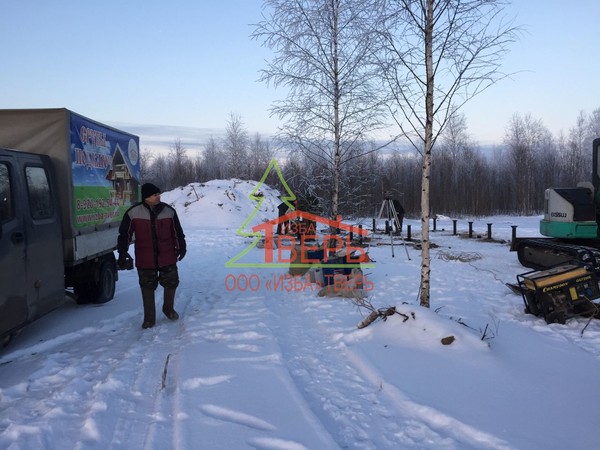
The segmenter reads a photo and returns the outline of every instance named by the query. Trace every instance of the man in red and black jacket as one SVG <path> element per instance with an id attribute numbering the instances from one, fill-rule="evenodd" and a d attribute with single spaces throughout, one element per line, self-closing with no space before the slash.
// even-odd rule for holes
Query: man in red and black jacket
<path id="1" fill-rule="evenodd" d="M 186 253 L 186 243 L 183 231 L 175 209 L 160 200 L 160 189 L 151 183 L 142 184 L 142 197 L 143 201 L 133 206 L 126 211 L 120 224 L 117 248 L 119 254 L 118 263 L 119 269 L 126 269 L 131 257 L 128 253 L 129 244 L 134 238 L 135 258 L 135 265 L 138 271 L 139 281 L 143 298 L 144 317 L 142 328 L 150 328 L 154 326 L 156 320 L 155 313 L 155 291 L 160 283 L 164 290 L 164 299 L 162 311 L 169 320 L 176 320 L 180 317 L 174 308 L 174 301 L 176 289 L 179 284 L 179 278 L 176 262 L 182 260 Z"/>

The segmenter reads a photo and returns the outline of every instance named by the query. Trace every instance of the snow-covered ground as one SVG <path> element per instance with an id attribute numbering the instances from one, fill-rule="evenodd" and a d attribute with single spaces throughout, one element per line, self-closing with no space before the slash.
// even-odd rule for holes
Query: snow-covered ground
<path id="1" fill-rule="evenodd" d="M 187 236 L 188 254 L 179 266 L 182 281 L 175 300 L 181 319 L 172 323 L 159 314 L 155 329 L 141 330 L 142 310 L 136 271 L 121 272 L 114 301 L 101 305 L 76 305 L 73 301 L 28 327 L 0 354 L 0 449 L 259 449 L 263 450 L 338 449 L 592 449 L 600 443 L 600 395 L 597 388 L 600 371 L 600 321 L 593 321 L 582 335 L 586 319 L 572 319 L 565 325 L 546 325 L 544 320 L 523 313 L 523 300 L 504 285 L 524 271 L 508 244 L 452 235 L 452 220 L 440 217 L 433 235 L 431 309 L 418 306 L 420 252 L 407 243 L 408 257 L 401 241 L 394 246 L 373 244 L 368 250 L 375 266 L 364 271 L 369 283 L 368 299 L 378 308 L 395 306 L 410 319 L 395 315 L 358 330 L 357 325 L 368 313 L 343 297 L 321 297 L 306 283 L 296 290 L 275 282 L 287 272 L 284 268 L 234 268 L 225 265 L 253 242 L 235 232 L 253 213 L 256 204 L 247 198 L 256 183 L 233 181 L 214 181 L 203 185 L 195 184 L 163 194 L 163 200 L 176 206 Z M 513 224 L 519 235 L 537 235 L 538 217 L 494 217 L 473 220 L 475 233 L 486 236 L 488 223 L 493 223 L 494 238 L 509 241 Z M 277 193 L 264 187 L 265 201 L 253 224 L 277 217 Z M 255 247 L 243 257 L 260 264 L 265 250 Z M 251 289 L 233 285 L 232 280 L 254 280 Z M 459 234 L 467 231 L 467 218 L 458 222 Z M 441 345 L 442 337 L 455 336 L 452 345 Z M 418 220 L 407 220 L 418 238 Z"/>

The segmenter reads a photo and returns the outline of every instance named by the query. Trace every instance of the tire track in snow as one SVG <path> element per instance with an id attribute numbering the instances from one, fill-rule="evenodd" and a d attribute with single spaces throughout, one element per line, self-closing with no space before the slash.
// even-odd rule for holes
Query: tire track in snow
<path id="1" fill-rule="evenodd" d="M 179 391 L 173 380 L 177 380 L 178 352 L 181 336 L 185 335 L 185 323 L 189 310 L 206 309 L 207 305 L 200 298 L 182 293 L 176 300 L 183 317 L 179 322 L 171 323 L 160 312 L 161 300 L 156 301 L 159 313 L 156 327 L 150 330 L 141 330 L 139 313 L 122 315 L 117 322 L 95 328 L 89 327 L 25 349 L 7 363 L 5 368 L 32 374 L 25 380 L 11 380 L 5 377 L 0 394 L 2 398 L 2 409 L 7 411 L 18 402 L 19 416 L 13 414 L 4 421 L 0 420 L 0 444 L 16 440 L 26 448 L 86 448 L 90 446 L 118 449 L 141 448 L 151 426 L 161 425 L 160 444 L 165 433 L 176 446 L 179 441 L 178 420 L 181 416 L 177 400 Z M 165 357 L 171 353 L 166 389 L 160 393 Z M 70 430 L 66 434 L 59 430 Z"/>
<path id="2" fill-rule="evenodd" d="M 202 442 L 206 448 L 256 448 L 261 450 L 323 448 L 337 448 L 331 437 L 314 416 L 297 390 L 286 369 L 281 363 L 281 352 L 277 340 L 272 334 L 272 329 L 265 322 L 265 317 L 271 315 L 263 297 L 234 292 L 222 296 L 218 304 L 209 313 L 197 318 L 188 328 L 191 344 L 182 357 L 183 372 L 189 377 L 183 383 L 182 401 L 192 416 L 197 410 L 203 418 L 193 423 L 187 421 L 185 425 L 186 438 L 192 443 Z M 200 363 L 191 360 L 191 354 L 204 355 Z M 298 430 L 311 430 L 308 434 Z M 299 442 L 310 443 L 308 447 Z M 272 393 L 282 393 L 278 397 Z"/>
<path id="3" fill-rule="evenodd" d="M 341 330 L 334 328 L 339 321 L 334 317 L 338 314 L 337 305 L 344 312 L 349 306 L 344 300 L 325 298 L 314 300 L 291 294 L 285 301 L 272 299 L 266 303 L 272 312 L 271 326 L 282 350 L 284 362 L 299 390 L 305 397 L 312 410 L 342 448 L 370 449 L 375 448 L 423 448 L 424 442 L 434 443 L 428 448 L 454 448 L 455 443 L 440 435 L 425 424 L 411 419 L 402 418 L 389 402 L 370 381 L 366 380 L 354 366 L 342 347 L 335 344 L 332 338 L 333 333 Z M 405 439 L 408 430 L 420 437 L 419 442 L 409 442 Z"/>
<path id="4" fill-rule="evenodd" d="M 157 326 L 150 330 L 141 330 L 136 319 L 135 326 L 129 331 L 130 345 L 126 352 L 114 355 L 114 349 L 107 350 L 122 362 L 106 374 L 103 381 L 98 381 L 94 387 L 94 403 L 107 405 L 116 399 L 118 406 L 110 405 L 106 408 L 84 415 L 87 427 L 95 427 L 96 422 L 102 425 L 95 431 L 97 442 L 108 440 L 107 448 L 142 448 L 142 444 L 152 437 L 153 426 L 158 422 L 163 422 L 166 415 L 161 411 L 162 405 L 161 378 L 165 359 L 160 356 L 172 353 L 169 343 L 177 342 L 179 336 L 184 332 L 184 323 L 171 323 L 162 317 L 157 319 Z M 113 414 L 116 409 L 118 415 Z"/>
<path id="5" fill-rule="evenodd" d="M 387 397 L 396 408 L 400 416 L 404 417 L 407 423 L 423 423 L 421 427 L 411 426 L 402 432 L 405 448 L 409 448 L 406 442 L 410 442 L 418 448 L 425 448 L 420 441 L 423 437 L 418 429 L 425 425 L 432 430 L 441 430 L 445 436 L 452 436 L 460 444 L 460 448 L 507 450 L 512 448 L 509 444 L 487 433 L 478 430 L 430 407 L 411 401 L 395 386 L 388 383 L 383 387 L 383 377 L 371 366 L 367 363 L 364 356 L 353 350 L 345 350 L 349 360 L 374 387 L 379 386 L 383 396 Z M 450 439 L 445 439 L 450 448 L 455 448 L 455 444 L 451 443 Z M 440 448 L 437 444 L 429 448 Z"/>
<path id="6" fill-rule="evenodd" d="M 166 445 L 170 448 L 188 448 L 185 439 L 185 435 L 181 429 L 181 421 L 185 416 L 181 404 L 181 390 L 177 383 L 179 379 L 180 355 L 181 349 L 184 345 L 187 333 L 187 321 L 192 319 L 199 311 L 212 308 L 212 302 L 206 302 L 199 296 L 185 288 L 178 291 L 175 304 L 180 314 L 180 319 L 176 322 L 169 322 L 162 314 L 162 300 L 157 295 L 157 319 L 159 314 L 162 321 L 157 320 L 157 325 L 152 330 L 146 330 L 152 332 L 152 343 L 146 345 L 149 357 L 143 361 L 134 384 L 136 391 L 141 393 L 145 391 L 152 395 L 147 401 L 137 407 L 142 411 L 153 411 L 145 416 L 146 426 L 141 428 L 140 448 L 151 449 L 162 447 Z M 115 437 L 121 436 L 127 440 L 131 440 L 130 430 L 121 430 Z M 150 391 L 147 386 L 154 386 Z"/>
<path id="7" fill-rule="evenodd" d="M 22 392 L 16 392 L 13 400 L 20 403 L 20 410 L 31 411 L 28 417 L 11 417 L 12 424 L 21 422 L 37 429 L 40 436 L 37 440 L 38 433 L 32 432 L 22 438 L 27 447 L 51 448 L 56 445 L 65 448 L 76 448 L 98 442 L 102 439 L 102 434 L 93 418 L 97 414 L 101 414 L 109 409 L 108 402 L 104 401 L 104 392 L 122 389 L 122 383 L 113 376 L 126 367 L 136 353 L 136 342 L 133 329 L 120 334 L 116 329 L 124 327 L 124 322 L 111 325 L 112 330 L 107 334 L 108 327 L 101 327 L 92 333 L 85 330 L 79 333 L 73 333 L 68 341 L 61 337 L 61 344 L 53 346 L 51 342 L 46 344 L 52 346 L 52 352 L 45 352 L 38 357 L 43 361 L 40 370 L 31 372 L 30 378 L 15 387 Z M 79 434 L 63 434 L 53 431 L 62 429 L 80 430 Z M 27 363 L 27 359 L 15 361 L 11 364 Z M 31 407 L 23 408 L 23 402 L 29 403 Z M 41 439 L 49 441 L 50 445 L 43 444 Z M 115 357 L 115 346 L 118 350 L 119 357 Z"/>
<path id="8" fill-rule="evenodd" d="M 150 450 L 167 446 L 171 448 L 194 448 L 195 444 L 191 442 L 183 424 L 187 416 L 182 398 L 182 387 L 177 383 L 181 381 L 180 371 L 181 355 L 182 350 L 193 336 L 190 332 L 190 323 L 192 328 L 197 316 L 206 316 L 221 298 L 212 294 L 206 298 L 203 292 L 210 292 L 212 288 L 206 288 L 201 284 L 185 283 L 180 286 L 175 303 L 176 307 L 180 313 L 180 320 L 172 324 L 168 322 L 151 329 L 156 333 L 153 338 L 154 344 L 147 347 L 154 348 L 151 353 L 156 353 L 156 347 L 162 355 L 160 359 L 154 356 L 144 364 L 137 381 L 140 391 L 144 384 L 153 384 L 157 386 L 154 391 L 154 403 L 148 408 L 139 408 L 143 411 L 152 410 L 153 414 L 149 415 L 150 423 L 147 428 L 142 448 Z M 157 300 L 157 312 L 162 315 L 161 308 L 162 302 Z M 163 389 L 163 376 L 165 385 Z"/>

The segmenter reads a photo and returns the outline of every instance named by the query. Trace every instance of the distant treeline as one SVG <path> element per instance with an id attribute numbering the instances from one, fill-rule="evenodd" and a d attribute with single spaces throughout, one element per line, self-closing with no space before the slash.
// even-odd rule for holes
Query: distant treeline
<path id="1" fill-rule="evenodd" d="M 465 117 L 459 115 L 452 120 L 433 148 L 431 190 L 431 213 L 456 217 L 507 214 L 529 215 L 543 212 L 545 188 L 576 186 L 579 181 L 591 181 L 592 163 L 592 141 L 600 136 L 600 107 L 591 114 L 580 113 L 575 125 L 568 132 L 554 136 L 541 122 L 528 115 L 515 114 L 507 125 L 503 142 L 491 149 L 482 149 L 468 137 Z M 202 153 L 191 157 L 180 140 L 176 139 L 167 155 L 155 155 L 148 151 L 142 152 L 142 179 L 157 184 L 165 191 L 194 182 L 233 178 L 259 180 L 273 157 L 277 158 L 288 186 L 317 213 L 328 214 L 331 210 L 331 190 L 333 175 L 327 164 L 308 159 L 302 152 L 287 150 L 258 134 L 250 137 L 238 116 L 232 115 L 226 129 L 226 137 L 221 140 L 209 139 Z M 418 149 L 406 151 L 391 146 L 347 161 L 341 170 L 342 187 L 339 208 L 342 215 L 369 217 L 377 214 L 385 196 L 389 194 L 401 202 L 408 216 L 418 216 L 420 212 L 421 158 Z M 275 173 L 271 173 L 266 183 L 284 192 Z"/>

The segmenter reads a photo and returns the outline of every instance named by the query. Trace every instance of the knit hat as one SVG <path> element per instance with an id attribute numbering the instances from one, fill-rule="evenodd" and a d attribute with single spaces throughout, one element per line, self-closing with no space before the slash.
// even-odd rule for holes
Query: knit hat
<path id="1" fill-rule="evenodd" d="M 142 195 L 142 199 L 144 200 L 149 197 L 155 194 L 160 193 L 161 193 L 161 191 L 158 187 L 153 184 L 149 183 L 144 183 L 146 184 L 143 184 L 141 189 Z"/>

